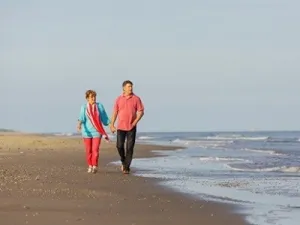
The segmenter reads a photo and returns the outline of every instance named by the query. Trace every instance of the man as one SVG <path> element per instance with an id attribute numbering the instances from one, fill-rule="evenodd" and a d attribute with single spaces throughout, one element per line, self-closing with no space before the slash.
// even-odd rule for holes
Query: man
<path id="1" fill-rule="evenodd" d="M 133 93 L 133 83 L 129 80 L 125 80 L 122 85 L 123 89 L 123 93 L 117 98 L 114 105 L 113 114 L 111 119 L 111 123 L 110 128 L 112 133 L 115 133 L 117 131 L 117 142 L 116 146 L 118 150 L 120 157 L 122 165 L 121 169 L 124 174 L 128 174 L 130 171 L 130 166 L 132 161 L 133 155 L 136 136 L 137 126 L 138 122 L 140 121 L 144 114 L 144 108 L 143 104 L 141 100 L 138 96 Z M 118 118 L 118 124 L 116 129 L 114 125 L 117 118 Z M 127 139 L 126 148 L 126 152 L 124 147 L 126 138 Z"/>

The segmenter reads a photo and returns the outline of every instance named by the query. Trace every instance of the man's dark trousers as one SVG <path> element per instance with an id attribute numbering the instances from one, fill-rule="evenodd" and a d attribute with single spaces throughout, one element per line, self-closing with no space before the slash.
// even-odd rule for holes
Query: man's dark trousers
<path id="1" fill-rule="evenodd" d="M 121 160 L 124 170 L 130 171 L 130 166 L 132 161 L 135 143 L 136 137 L 136 127 L 133 127 L 131 130 L 127 131 L 121 130 L 117 130 L 117 147 Z M 126 145 L 126 152 L 125 149 L 125 140 L 127 140 Z"/>

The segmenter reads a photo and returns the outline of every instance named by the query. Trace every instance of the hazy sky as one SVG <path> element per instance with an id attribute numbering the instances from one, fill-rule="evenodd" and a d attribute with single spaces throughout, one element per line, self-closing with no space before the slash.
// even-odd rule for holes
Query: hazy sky
<path id="1" fill-rule="evenodd" d="M 257 129 L 264 130 L 300 128 L 300 29 L 299 0 L 210 0 L 153 0 L 149 1 L 135 0 L 86 1 L 66 0 L 0 0 L 0 127 L 39 132 L 62 131 L 70 132 L 75 130 L 81 104 L 85 103 L 84 94 L 85 90 L 91 88 L 98 92 L 98 100 L 102 102 L 110 115 L 114 99 L 121 93 L 121 84 L 123 80 L 130 79 L 135 83 L 135 93 L 143 99 L 146 109 L 144 118 L 140 124 L 139 131 L 181 131 L 242 130 Z"/>

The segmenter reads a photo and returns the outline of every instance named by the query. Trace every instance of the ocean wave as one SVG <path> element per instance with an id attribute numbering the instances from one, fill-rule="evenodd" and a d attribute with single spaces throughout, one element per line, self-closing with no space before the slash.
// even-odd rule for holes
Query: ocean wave
<path id="1" fill-rule="evenodd" d="M 72 132 L 68 133 L 67 132 L 65 133 L 55 133 L 50 135 L 65 137 L 78 137 L 82 135 L 79 133 L 70 133 Z M 110 139 L 114 139 L 116 137 L 113 135 L 108 134 L 108 136 Z"/>
<path id="2" fill-rule="evenodd" d="M 237 168 L 232 164 L 227 164 L 226 166 L 231 169 L 237 171 L 254 172 L 275 172 L 292 173 L 300 173 L 300 167 L 292 166 L 273 167 L 259 168 L 252 169 L 248 168 Z"/>
<path id="3" fill-rule="evenodd" d="M 227 145 L 233 143 L 233 141 L 227 141 L 215 140 L 211 141 L 205 140 L 196 140 L 180 139 L 176 139 L 172 141 L 172 143 L 184 145 L 186 146 L 197 147 L 207 148 L 212 147 L 222 147 Z"/>
<path id="4" fill-rule="evenodd" d="M 248 137 L 241 135 L 236 135 L 224 136 L 220 136 L 216 135 L 218 136 L 210 136 L 206 137 L 206 139 L 211 140 L 244 140 L 257 141 L 268 140 L 269 137 L 265 136 L 257 137 Z"/>
<path id="5" fill-rule="evenodd" d="M 77 136 L 80 134 L 76 133 L 56 133 L 52 135 L 56 136 Z"/>
<path id="6" fill-rule="evenodd" d="M 199 157 L 200 161 L 240 161 L 249 162 L 249 161 L 244 159 L 238 158 L 221 157 L 200 157 L 200 159 Z"/>
<path id="7" fill-rule="evenodd" d="M 279 153 L 274 150 L 270 150 L 258 149 L 252 149 L 244 148 L 246 149 L 242 149 L 242 150 L 250 152 L 258 153 L 267 154 L 281 156 L 279 155 L 284 155 L 283 153 Z"/>
<path id="8" fill-rule="evenodd" d="M 137 138 L 140 140 L 148 140 L 155 139 L 155 137 L 147 136 L 141 136 Z"/>
<path id="9" fill-rule="evenodd" d="M 288 137 L 290 138 L 286 137 L 285 138 L 279 137 L 269 137 L 267 140 L 267 142 L 277 142 L 281 143 L 279 142 L 284 143 L 293 143 L 300 142 L 300 141 L 299 137 Z"/>
<path id="10" fill-rule="evenodd" d="M 197 140 L 205 140 L 224 141 L 255 141 L 274 142 L 280 142 L 287 143 L 285 142 L 291 143 L 300 142 L 300 138 L 298 137 L 281 137 L 263 136 L 253 136 L 235 135 L 210 135 L 212 136 L 201 137 Z"/>

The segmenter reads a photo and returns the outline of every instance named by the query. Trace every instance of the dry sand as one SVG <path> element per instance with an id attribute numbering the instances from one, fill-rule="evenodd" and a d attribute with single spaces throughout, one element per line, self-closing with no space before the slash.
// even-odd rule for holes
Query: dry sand
<path id="1" fill-rule="evenodd" d="M 182 225 L 186 224 L 221 225 L 241 225 L 246 224 L 242 217 L 232 213 L 232 207 L 228 205 L 197 200 L 155 185 L 156 180 L 138 177 L 131 175 L 123 175 L 119 169 L 108 163 L 119 159 L 114 144 L 102 143 L 100 154 L 100 171 L 96 174 L 87 174 L 83 145 L 81 138 L 51 137 L 33 135 L 0 133 L 0 225 L 21 225 L 25 224 L 38 225 L 60 225 L 64 224 L 93 225 L 132 225 L 163 224 Z M 155 149 L 164 150 L 175 149 L 170 147 L 137 145 L 135 151 L 135 157 L 148 157 L 153 156 L 150 151 Z"/>

